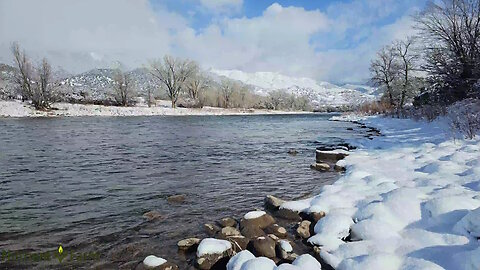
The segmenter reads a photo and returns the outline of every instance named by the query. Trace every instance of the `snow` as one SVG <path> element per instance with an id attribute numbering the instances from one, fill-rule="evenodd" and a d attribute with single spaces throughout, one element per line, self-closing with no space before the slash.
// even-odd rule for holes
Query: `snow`
<path id="1" fill-rule="evenodd" d="M 369 126 L 379 129 L 383 135 L 370 140 L 364 138 L 348 141 L 359 148 L 340 162 L 349 169 L 341 178 L 331 185 L 323 186 L 319 194 L 311 198 L 298 201 L 285 202 L 281 207 L 304 212 L 325 212 L 326 216 L 315 224 L 313 236 L 307 242 L 321 247 L 320 257 L 336 269 L 457 269 L 461 270 L 480 269 L 480 248 L 479 244 L 480 228 L 480 139 L 470 140 L 452 140 L 447 120 L 441 118 L 430 123 L 390 118 L 349 116 L 340 120 L 352 120 L 362 122 Z M 289 266 L 280 269 L 296 269 Z M 347 235 L 352 241 L 346 241 Z"/>
<path id="2" fill-rule="evenodd" d="M 255 257 L 250 251 L 246 250 L 245 250 L 238 253 L 230 259 L 227 265 L 227 270 L 240 270 L 242 265 L 247 261 L 255 258 Z"/>
<path id="3" fill-rule="evenodd" d="M 273 270 L 276 268 L 276 264 L 272 260 L 265 257 L 260 257 L 249 260 L 242 264 L 240 270 Z"/>
<path id="4" fill-rule="evenodd" d="M 163 115 L 172 115 L 176 116 L 189 115 L 248 115 L 271 114 L 305 114 L 309 112 L 291 112 L 270 110 L 252 109 L 228 109 L 212 107 L 205 107 L 200 109 L 192 108 L 172 108 L 166 105 L 165 102 L 159 102 L 159 106 L 153 107 L 144 106 L 122 107 L 111 106 L 58 103 L 52 105 L 56 110 L 46 111 L 38 111 L 32 108 L 29 104 L 18 101 L 4 101 L 0 100 L 0 117 L 29 117 L 64 116 L 140 116 Z"/>
<path id="5" fill-rule="evenodd" d="M 375 99 L 376 95 L 375 90 L 370 87 L 353 86 L 342 87 L 326 82 L 318 82 L 309 78 L 301 78 L 287 76 L 274 72 L 264 72 L 248 73 L 237 70 L 221 70 L 211 69 L 210 72 L 215 75 L 242 82 L 253 87 L 256 94 L 266 96 L 271 92 L 277 90 L 284 90 L 289 93 L 299 96 L 306 96 L 312 101 L 313 105 L 318 107 L 329 106 L 336 107 L 346 105 L 358 104 Z"/>
<path id="6" fill-rule="evenodd" d="M 143 264 L 147 267 L 152 268 L 157 267 L 161 265 L 162 265 L 167 262 L 165 259 L 158 257 L 157 257 L 153 255 L 149 255 L 143 260 Z"/>
<path id="7" fill-rule="evenodd" d="M 212 238 L 204 238 L 200 243 L 197 249 L 197 257 L 200 257 L 204 255 L 211 254 L 221 254 L 228 250 L 232 248 L 232 246 L 230 242 L 225 240 L 221 240 Z"/>
<path id="8" fill-rule="evenodd" d="M 293 250 L 293 249 L 290 243 L 288 242 L 290 241 L 284 240 L 280 240 L 279 242 L 281 249 L 285 251 L 286 252 L 292 252 Z"/>
<path id="9" fill-rule="evenodd" d="M 266 214 L 266 212 L 264 211 L 252 211 L 250 212 L 249 212 L 244 215 L 244 219 L 253 219 L 258 218 Z"/>
<path id="10" fill-rule="evenodd" d="M 306 270 L 319 270 L 321 269 L 321 265 L 315 258 L 308 254 L 304 254 L 296 258 L 291 264 L 299 267 L 299 269 Z"/>

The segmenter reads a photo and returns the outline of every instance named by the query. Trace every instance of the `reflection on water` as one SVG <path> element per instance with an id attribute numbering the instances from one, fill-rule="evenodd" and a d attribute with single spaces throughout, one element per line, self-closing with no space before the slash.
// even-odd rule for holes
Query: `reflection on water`
<path id="1" fill-rule="evenodd" d="M 273 115 L 269 116 L 227 116 L 88 118 L 30 119 L 0 119 L 0 249 L 44 251 L 56 249 L 60 243 L 67 249 L 99 251 L 107 260 L 112 260 L 112 250 L 128 243 L 137 243 L 141 247 L 136 259 L 152 253 L 182 264 L 181 257 L 174 246 L 179 239 L 196 235 L 203 236 L 202 225 L 225 216 L 239 216 L 247 210 L 261 207 L 265 195 L 272 194 L 288 199 L 310 192 L 316 193 L 322 185 L 336 179 L 337 173 L 323 174 L 309 170 L 309 165 L 314 159 L 314 149 L 321 143 L 340 143 L 343 139 L 361 135 L 359 131 L 346 131 L 352 124 L 326 121 L 331 115 Z M 147 223 L 141 214 L 155 209 L 162 214 L 163 219 Z M 186 194 L 186 202 L 182 204 L 167 203 L 166 197 L 176 194 Z M 298 151 L 296 157 L 286 154 L 291 147 Z"/>

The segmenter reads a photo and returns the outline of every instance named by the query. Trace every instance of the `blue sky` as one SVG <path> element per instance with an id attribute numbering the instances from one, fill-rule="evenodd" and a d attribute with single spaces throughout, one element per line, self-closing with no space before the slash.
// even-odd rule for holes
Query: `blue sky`
<path id="1" fill-rule="evenodd" d="M 377 50 L 394 40 L 414 34 L 412 15 L 422 9 L 427 0 L 285 0 L 281 1 L 249 0 L 86 0 L 79 1 L 52 0 L 1 0 L 0 5 L 0 25 L 11 25 L 20 16 L 25 19 L 11 27 L 0 27 L 0 61 L 10 62 L 9 46 L 12 41 L 17 41 L 34 56 L 46 56 L 54 63 L 72 72 L 81 72 L 91 68 L 111 66 L 114 62 L 119 61 L 132 68 L 147 64 L 151 60 L 169 54 L 198 61 L 205 68 L 236 69 L 248 72 L 267 71 L 278 72 L 286 75 L 307 77 L 336 83 L 365 82 L 369 76 L 368 67 Z"/>

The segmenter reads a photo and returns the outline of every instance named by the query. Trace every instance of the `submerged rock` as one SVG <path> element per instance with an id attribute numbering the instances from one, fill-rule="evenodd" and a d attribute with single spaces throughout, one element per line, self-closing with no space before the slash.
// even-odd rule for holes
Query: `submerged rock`
<path id="1" fill-rule="evenodd" d="M 167 200 L 168 202 L 173 203 L 183 203 L 186 199 L 186 195 L 180 194 L 182 195 L 173 195 L 168 197 Z"/>
<path id="2" fill-rule="evenodd" d="M 288 152 L 289 155 L 296 156 L 298 153 L 298 151 L 294 149 L 290 149 Z"/>
<path id="3" fill-rule="evenodd" d="M 143 214 L 143 217 L 147 219 L 149 221 L 158 220 L 163 218 L 161 214 L 159 214 L 161 213 L 155 210 L 153 210 L 148 212 L 147 212 Z"/>

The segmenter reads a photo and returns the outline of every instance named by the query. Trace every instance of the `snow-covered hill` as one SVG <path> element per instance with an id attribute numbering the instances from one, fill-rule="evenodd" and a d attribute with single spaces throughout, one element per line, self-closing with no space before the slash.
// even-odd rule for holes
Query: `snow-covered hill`
<path id="1" fill-rule="evenodd" d="M 315 107 L 336 107 L 354 105 L 362 103 L 376 98 L 376 89 L 368 86 L 353 85 L 339 86 L 326 82 L 318 82 L 309 78 L 299 78 L 286 76 L 275 72 L 264 72 L 248 73 L 237 70 L 223 70 L 211 69 L 210 72 L 215 75 L 239 81 L 252 87 L 257 94 L 267 96 L 269 92 L 277 90 L 284 90 L 289 93 L 300 96 L 307 96 Z"/>

